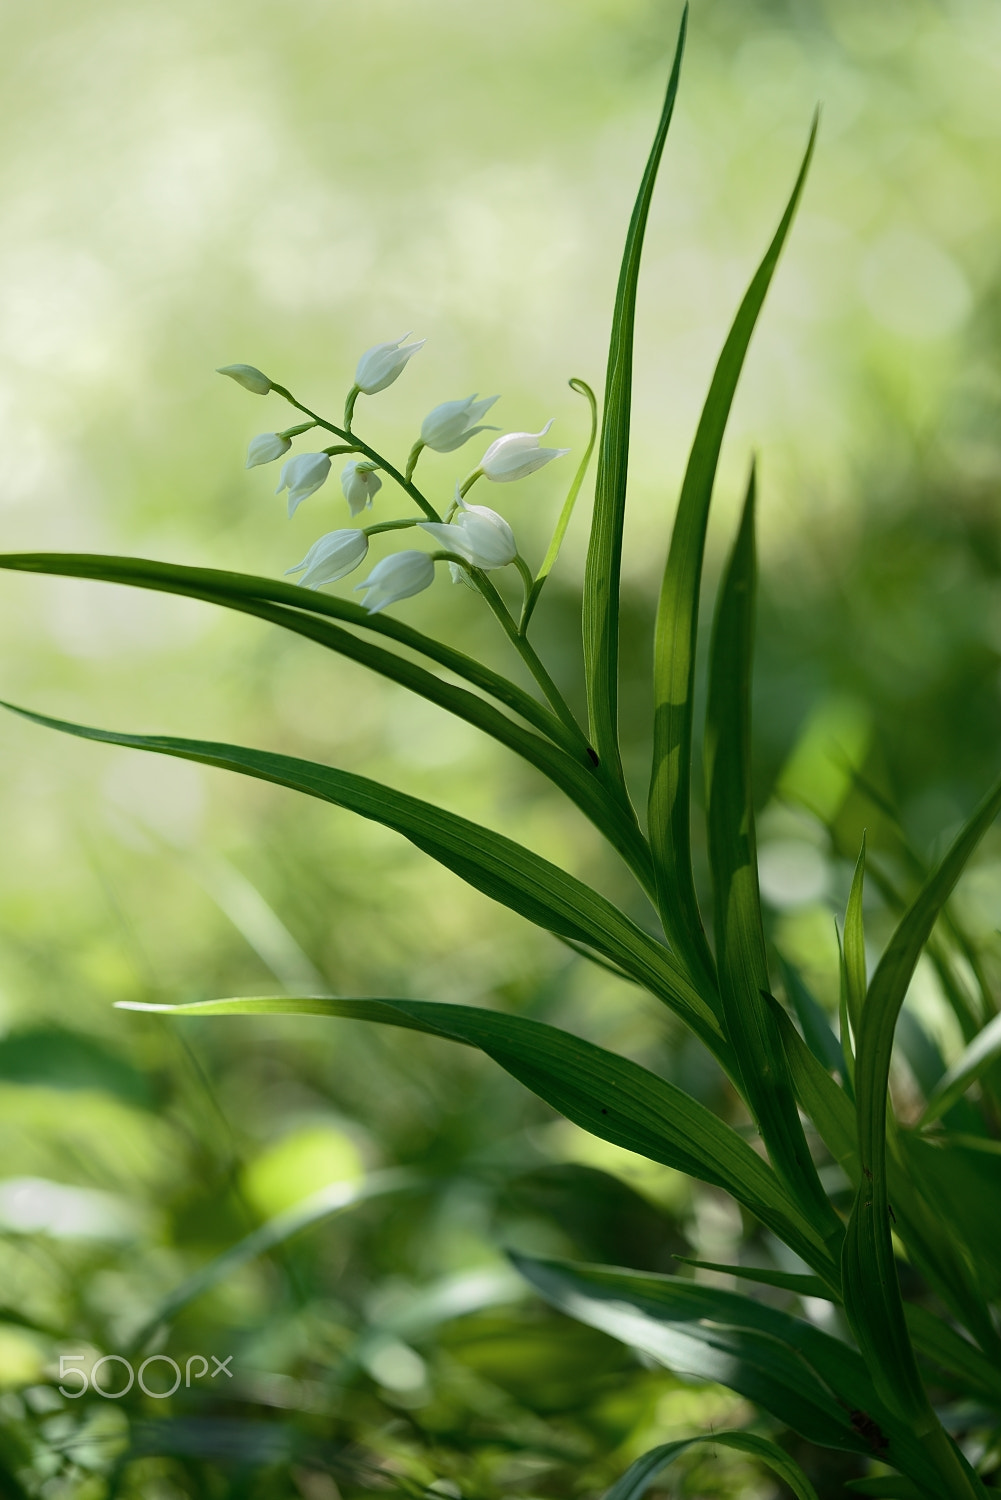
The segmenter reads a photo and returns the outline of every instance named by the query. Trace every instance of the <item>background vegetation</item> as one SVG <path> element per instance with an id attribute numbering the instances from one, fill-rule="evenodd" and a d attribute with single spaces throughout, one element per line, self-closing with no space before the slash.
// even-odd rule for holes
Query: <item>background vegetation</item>
<path id="1" fill-rule="evenodd" d="M 537 1304 L 505 1268 L 502 1245 L 669 1270 L 677 1252 L 715 1260 L 761 1252 L 725 1199 L 583 1136 L 482 1060 L 423 1038 L 311 1021 L 167 1024 L 110 1010 L 113 999 L 180 1000 L 308 987 L 488 1004 L 554 1020 L 658 1068 L 699 1094 L 698 1057 L 672 1035 L 659 1008 L 459 884 L 390 834 L 256 783 L 53 737 L 12 719 L 2 725 L 0 912 L 0 1372 L 5 1482 L 48 1496 L 353 1495 L 390 1481 L 467 1495 L 594 1494 L 649 1444 L 743 1419 L 726 1391 L 688 1387 Z M 340 4 L 40 4 L 5 18 L 0 313 L 0 533 L 4 547 L 110 550 L 279 574 L 344 513 L 331 485 L 286 522 L 269 470 L 242 471 L 245 441 L 271 419 L 212 369 L 242 359 L 335 409 L 361 349 L 413 326 L 428 347 L 371 412 L 382 440 L 401 454 L 437 400 L 502 391 L 496 420 L 581 448 L 586 432 L 566 377 L 600 378 L 622 234 L 663 86 L 677 16 L 639 0 Z M 785 199 L 816 100 L 825 108 L 815 168 L 739 392 L 720 481 L 720 529 L 732 520 L 752 444 L 761 454 L 762 592 L 756 694 L 763 881 L 774 941 L 833 1007 L 838 994 L 835 930 L 863 825 L 889 871 L 900 853 L 851 765 L 893 801 L 916 848 L 934 853 L 997 770 L 1001 617 L 998 523 L 1000 15 L 987 1 L 750 3 L 695 3 L 685 81 L 651 220 L 640 292 L 626 658 L 637 670 L 624 707 L 636 771 L 648 755 L 645 640 L 689 438 L 728 319 Z M 0 596 L 4 697 L 87 722 L 256 743 L 356 768 L 503 828 L 610 887 L 600 856 L 529 771 L 428 708 L 265 628 L 188 603 L 82 583 L 5 576 Z M 234 1353 L 234 1383 L 171 1402 L 64 1403 L 49 1380 L 63 1351 L 121 1351 L 174 1288 L 245 1234 L 329 1182 L 397 1166 L 418 1168 L 421 1181 L 333 1217 L 229 1274 L 180 1312 L 162 1347 L 177 1357 Z M 395 611 L 486 656 L 503 650 L 477 599 L 443 584 Z M 579 517 L 538 618 L 571 678 L 579 644 L 570 628 L 587 527 Z M 528 554 L 539 556 L 563 494 L 553 468 L 517 487 L 507 511 Z M 719 1450 L 670 1483 L 722 1497 L 779 1494 L 745 1458 Z M 992 834 L 962 892 L 966 924 L 986 938 L 997 925 L 1001 840 Z M 947 1057 L 960 1043 L 922 970 L 907 1007 Z M 838 1458 L 804 1452 L 822 1494 L 840 1493 Z M 866 919 L 878 940 L 889 928 L 877 904 Z"/>

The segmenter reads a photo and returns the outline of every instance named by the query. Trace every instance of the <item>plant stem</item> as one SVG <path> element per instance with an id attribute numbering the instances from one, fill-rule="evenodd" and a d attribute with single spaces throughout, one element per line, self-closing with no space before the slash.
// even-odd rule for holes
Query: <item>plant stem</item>
<path id="1" fill-rule="evenodd" d="M 272 382 L 272 390 L 310 418 L 318 425 L 351 445 L 353 450 L 363 453 L 374 462 L 398 484 L 415 502 L 430 521 L 440 521 L 441 517 L 416 485 L 380 454 L 353 433 L 338 427 L 321 417 L 295 398 L 289 390 Z"/>

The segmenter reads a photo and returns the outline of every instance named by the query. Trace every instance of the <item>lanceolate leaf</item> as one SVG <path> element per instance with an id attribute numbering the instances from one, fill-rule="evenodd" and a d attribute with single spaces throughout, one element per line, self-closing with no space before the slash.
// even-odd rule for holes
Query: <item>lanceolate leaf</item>
<path id="1" fill-rule="evenodd" d="M 801 1273 L 786 1273 L 768 1269 L 712 1262 L 676 1255 L 677 1260 L 691 1266 L 733 1276 L 740 1279 L 789 1291 L 803 1297 L 813 1297 L 831 1300 L 831 1291 L 819 1278 Z"/>
<path id="2" fill-rule="evenodd" d="M 649 826 L 665 928 L 677 952 L 688 964 L 693 975 L 713 975 L 713 965 L 702 927 L 691 864 L 691 775 L 696 633 L 706 529 L 716 469 L 728 416 L 750 339 L 803 187 L 816 136 L 815 121 L 798 178 L 782 220 L 742 302 L 719 359 L 696 434 L 683 484 L 659 603 L 655 637 L 654 686 L 655 697 L 654 746 L 649 809 Z"/>
<path id="3" fill-rule="evenodd" d="M 853 1032 L 858 1035 L 867 982 L 862 904 L 866 853 L 864 836 L 855 869 L 846 910 L 843 944 L 847 1006 Z"/>
<path id="4" fill-rule="evenodd" d="M 636 295 L 643 238 L 655 181 L 676 98 L 687 25 L 687 4 L 683 13 L 674 61 L 661 115 L 628 230 L 615 301 L 607 370 L 593 518 L 585 574 L 582 623 L 591 740 L 603 765 L 623 785 L 617 730 L 620 566 L 626 494 L 631 405 L 632 363 Z"/>
<path id="5" fill-rule="evenodd" d="M 265 620 L 307 638 L 407 688 L 475 726 L 515 751 L 554 781 L 599 828 L 635 872 L 642 885 L 652 894 L 653 887 L 650 854 L 634 822 L 613 806 L 583 749 L 576 746 L 571 750 L 523 727 L 479 694 L 443 680 L 413 661 L 306 609 L 312 592 L 295 586 L 274 585 L 284 591 L 282 601 L 251 596 L 234 587 L 234 583 L 269 584 L 267 580 L 121 558 L 44 557 L 48 571 L 103 578 L 201 599 Z M 12 566 L 24 559 L 0 556 L 0 566 Z M 303 595 L 294 608 L 284 601 L 288 593 Z M 98 575 L 92 565 L 114 565 Z M 29 553 L 28 558 L 35 565 L 38 557 Z M 360 623 L 348 614 L 351 624 Z"/>
<path id="6" fill-rule="evenodd" d="M 369 779 L 313 762 L 245 747 L 169 737 L 122 734 L 58 720 L 3 704 L 33 722 L 87 739 L 170 755 L 226 769 L 287 787 L 347 809 L 393 829 L 476 888 L 554 934 L 588 946 L 623 969 L 672 1008 L 729 1068 L 733 1065 L 716 1019 L 666 948 L 644 932 L 609 901 L 565 871 L 508 838 L 423 801 Z"/>
<path id="7" fill-rule="evenodd" d="M 809 1153 L 780 1036 L 767 999 L 769 981 L 758 886 L 756 841 L 751 782 L 750 694 L 754 620 L 755 565 L 754 524 L 755 482 L 752 472 L 739 533 L 719 593 L 712 643 L 705 743 L 706 786 L 710 865 L 713 879 L 717 958 L 724 1022 L 738 1059 L 745 1097 L 757 1121 L 773 1163 L 821 1234 L 839 1251 L 843 1229 L 822 1188 Z"/>
<path id="8" fill-rule="evenodd" d="M 636 1460 L 605 1496 L 603 1500 L 641 1500 L 660 1473 L 673 1459 L 697 1444 L 708 1443 L 748 1453 L 760 1459 L 784 1480 L 798 1500 L 817 1500 L 816 1491 L 798 1465 L 779 1446 L 764 1438 L 744 1431 L 722 1431 L 665 1444 L 651 1450 Z"/>
<path id="9" fill-rule="evenodd" d="M 306 1014 L 367 1020 L 418 1030 L 478 1047 L 553 1107 L 590 1133 L 725 1189 L 829 1280 L 837 1274 L 820 1240 L 793 1204 L 770 1168 L 734 1130 L 684 1092 L 635 1063 L 553 1027 L 524 1018 L 466 1006 L 392 999 L 291 998 L 278 997 L 218 1000 L 174 1007 L 130 1003 L 122 1008 L 157 1011 L 178 1016 Z"/>
<path id="10" fill-rule="evenodd" d="M 357 603 L 267 577 L 179 565 L 138 558 L 97 554 L 21 553 L 0 555 L 0 569 L 93 579 L 196 598 L 257 615 L 263 600 L 311 615 L 324 616 L 392 640 L 419 653 L 490 695 L 575 755 L 581 751 L 581 740 L 571 735 L 554 714 L 519 686 L 463 653 L 386 614 L 371 614 Z"/>
<path id="11" fill-rule="evenodd" d="M 267 1253 L 304 1230 L 350 1208 L 380 1196 L 410 1190 L 420 1186 L 420 1179 L 410 1172 L 401 1169 L 374 1173 L 360 1182 L 333 1183 L 319 1190 L 266 1222 L 207 1263 L 182 1282 L 160 1302 L 131 1339 L 131 1346 L 138 1349 L 164 1323 L 169 1321 L 183 1308 L 231 1275 L 240 1266 Z"/>
<path id="12" fill-rule="evenodd" d="M 854 1333 L 885 1401 L 926 1431 L 943 1479 L 959 1484 L 958 1459 L 930 1410 L 908 1336 L 894 1260 L 887 1188 L 886 1120 L 890 1062 L 895 1024 L 917 963 L 936 920 L 974 850 L 1001 808 L 1001 785 L 999 781 L 972 815 L 899 923 L 874 974 L 863 1009 L 856 1054 L 856 1099 L 862 1178 L 851 1217 L 843 1257 L 845 1307 Z"/>
<path id="13" fill-rule="evenodd" d="M 919 1126 L 927 1126 L 945 1114 L 1001 1055 L 1001 1016 L 997 1016 L 978 1034 L 940 1080 L 927 1102 L 919 1122 Z"/>
<path id="14" fill-rule="evenodd" d="M 905 1424 L 897 1421 L 879 1400 L 857 1352 L 804 1320 L 741 1295 L 676 1278 L 514 1255 L 514 1264 L 545 1299 L 572 1317 L 604 1331 L 657 1359 L 678 1374 L 720 1383 L 751 1400 L 813 1442 L 832 1448 L 875 1455 L 920 1482 L 927 1483 L 927 1458 Z M 940 1500 L 940 1490 L 930 1486 L 926 1492 Z"/>

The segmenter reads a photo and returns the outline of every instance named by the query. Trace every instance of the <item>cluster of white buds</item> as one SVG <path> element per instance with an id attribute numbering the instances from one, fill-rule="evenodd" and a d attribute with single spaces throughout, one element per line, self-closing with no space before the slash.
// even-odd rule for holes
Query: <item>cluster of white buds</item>
<path id="1" fill-rule="evenodd" d="M 300 563 L 287 570 L 303 587 L 316 588 L 338 581 L 360 565 L 368 553 L 370 532 L 417 525 L 437 543 L 441 552 L 402 551 L 381 560 L 357 588 L 364 591 L 364 606 L 371 614 L 427 588 L 433 580 L 435 559 L 448 560 L 453 579 L 469 581 L 469 569 L 488 571 L 516 563 L 525 572 L 510 523 L 490 507 L 468 504 L 464 494 L 480 478 L 504 484 L 526 477 L 569 450 L 539 445 L 552 424 L 552 419 L 538 433 L 506 432 L 491 442 L 476 467 L 461 484 L 456 480 L 454 498 L 443 520 L 406 520 L 329 532 L 317 540 Z M 358 395 L 371 396 L 391 386 L 424 343 L 423 339 L 406 344 L 408 336 L 374 345 L 360 357 L 346 402 L 344 428 L 335 427 L 301 408 L 312 420 L 286 431 L 260 433 L 248 444 L 247 469 L 278 460 L 291 450 L 293 436 L 321 426 L 345 440 L 339 448 L 297 454 L 282 464 L 276 493 L 288 490 L 288 516 L 325 483 L 331 471 L 331 453 L 356 452 L 340 472 L 341 488 L 352 518 L 369 508 L 384 483 L 378 472 L 387 462 L 353 435 L 350 424 Z M 481 420 L 499 398 L 495 395 L 480 400 L 475 392 L 466 398 L 442 402 L 425 416 L 402 483 L 432 516 L 434 512 L 410 483 L 414 467 L 423 448 L 450 454 L 484 431 L 499 431 Z M 253 366 L 238 364 L 219 369 L 246 389 L 261 396 L 273 390 L 300 406 L 290 394 Z"/>

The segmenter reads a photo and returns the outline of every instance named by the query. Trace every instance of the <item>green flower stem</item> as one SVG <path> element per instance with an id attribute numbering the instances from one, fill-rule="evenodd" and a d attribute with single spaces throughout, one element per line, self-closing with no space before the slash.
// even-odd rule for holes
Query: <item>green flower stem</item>
<path id="1" fill-rule="evenodd" d="M 358 451 L 357 447 L 353 444 L 341 444 L 337 445 L 332 445 L 321 450 L 329 456 Z"/>
<path id="2" fill-rule="evenodd" d="M 519 635 L 524 639 L 529 616 L 529 607 L 535 585 L 534 577 L 527 563 L 520 553 L 516 553 L 513 561 L 521 576 L 524 587 L 524 600 L 521 618 L 519 625 Z"/>
<path id="3" fill-rule="evenodd" d="M 556 714 L 584 747 L 589 749 L 587 739 L 577 720 L 548 672 L 530 643 L 521 635 L 517 624 L 498 592 L 483 570 L 470 567 L 470 575 Z"/>
<path id="4" fill-rule="evenodd" d="M 408 457 L 405 472 L 405 478 L 409 481 L 412 477 L 415 468 L 420 455 L 426 445 L 420 438 L 414 444 Z"/>
<path id="5" fill-rule="evenodd" d="M 352 433 L 338 427 L 322 418 L 295 398 L 289 390 L 273 382 L 271 389 L 296 408 L 312 419 L 314 423 L 351 445 L 351 450 L 363 453 L 396 482 L 417 504 L 427 519 L 437 522 L 442 518 L 420 490 L 393 465 L 369 445 Z"/>
<path id="6" fill-rule="evenodd" d="M 421 524 L 417 518 L 401 518 L 401 519 L 386 521 L 361 528 L 367 537 L 383 532 L 414 527 Z"/>
<path id="7" fill-rule="evenodd" d="M 344 426 L 349 434 L 351 430 L 351 424 L 353 419 L 354 409 L 357 398 L 361 391 L 359 386 L 355 383 L 350 390 L 345 400 L 344 415 Z M 279 387 L 273 385 L 272 388 L 277 391 L 281 391 Z"/>
<path id="8" fill-rule="evenodd" d="M 311 421 L 293 426 L 278 434 L 281 438 L 290 439 L 301 435 L 315 427 L 318 424 L 312 420 Z"/>
<path id="9" fill-rule="evenodd" d="M 483 476 L 484 471 L 477 467 L 462 483 L 459 490 L 460 497 L 464 498 L 475 482 Z"/>

